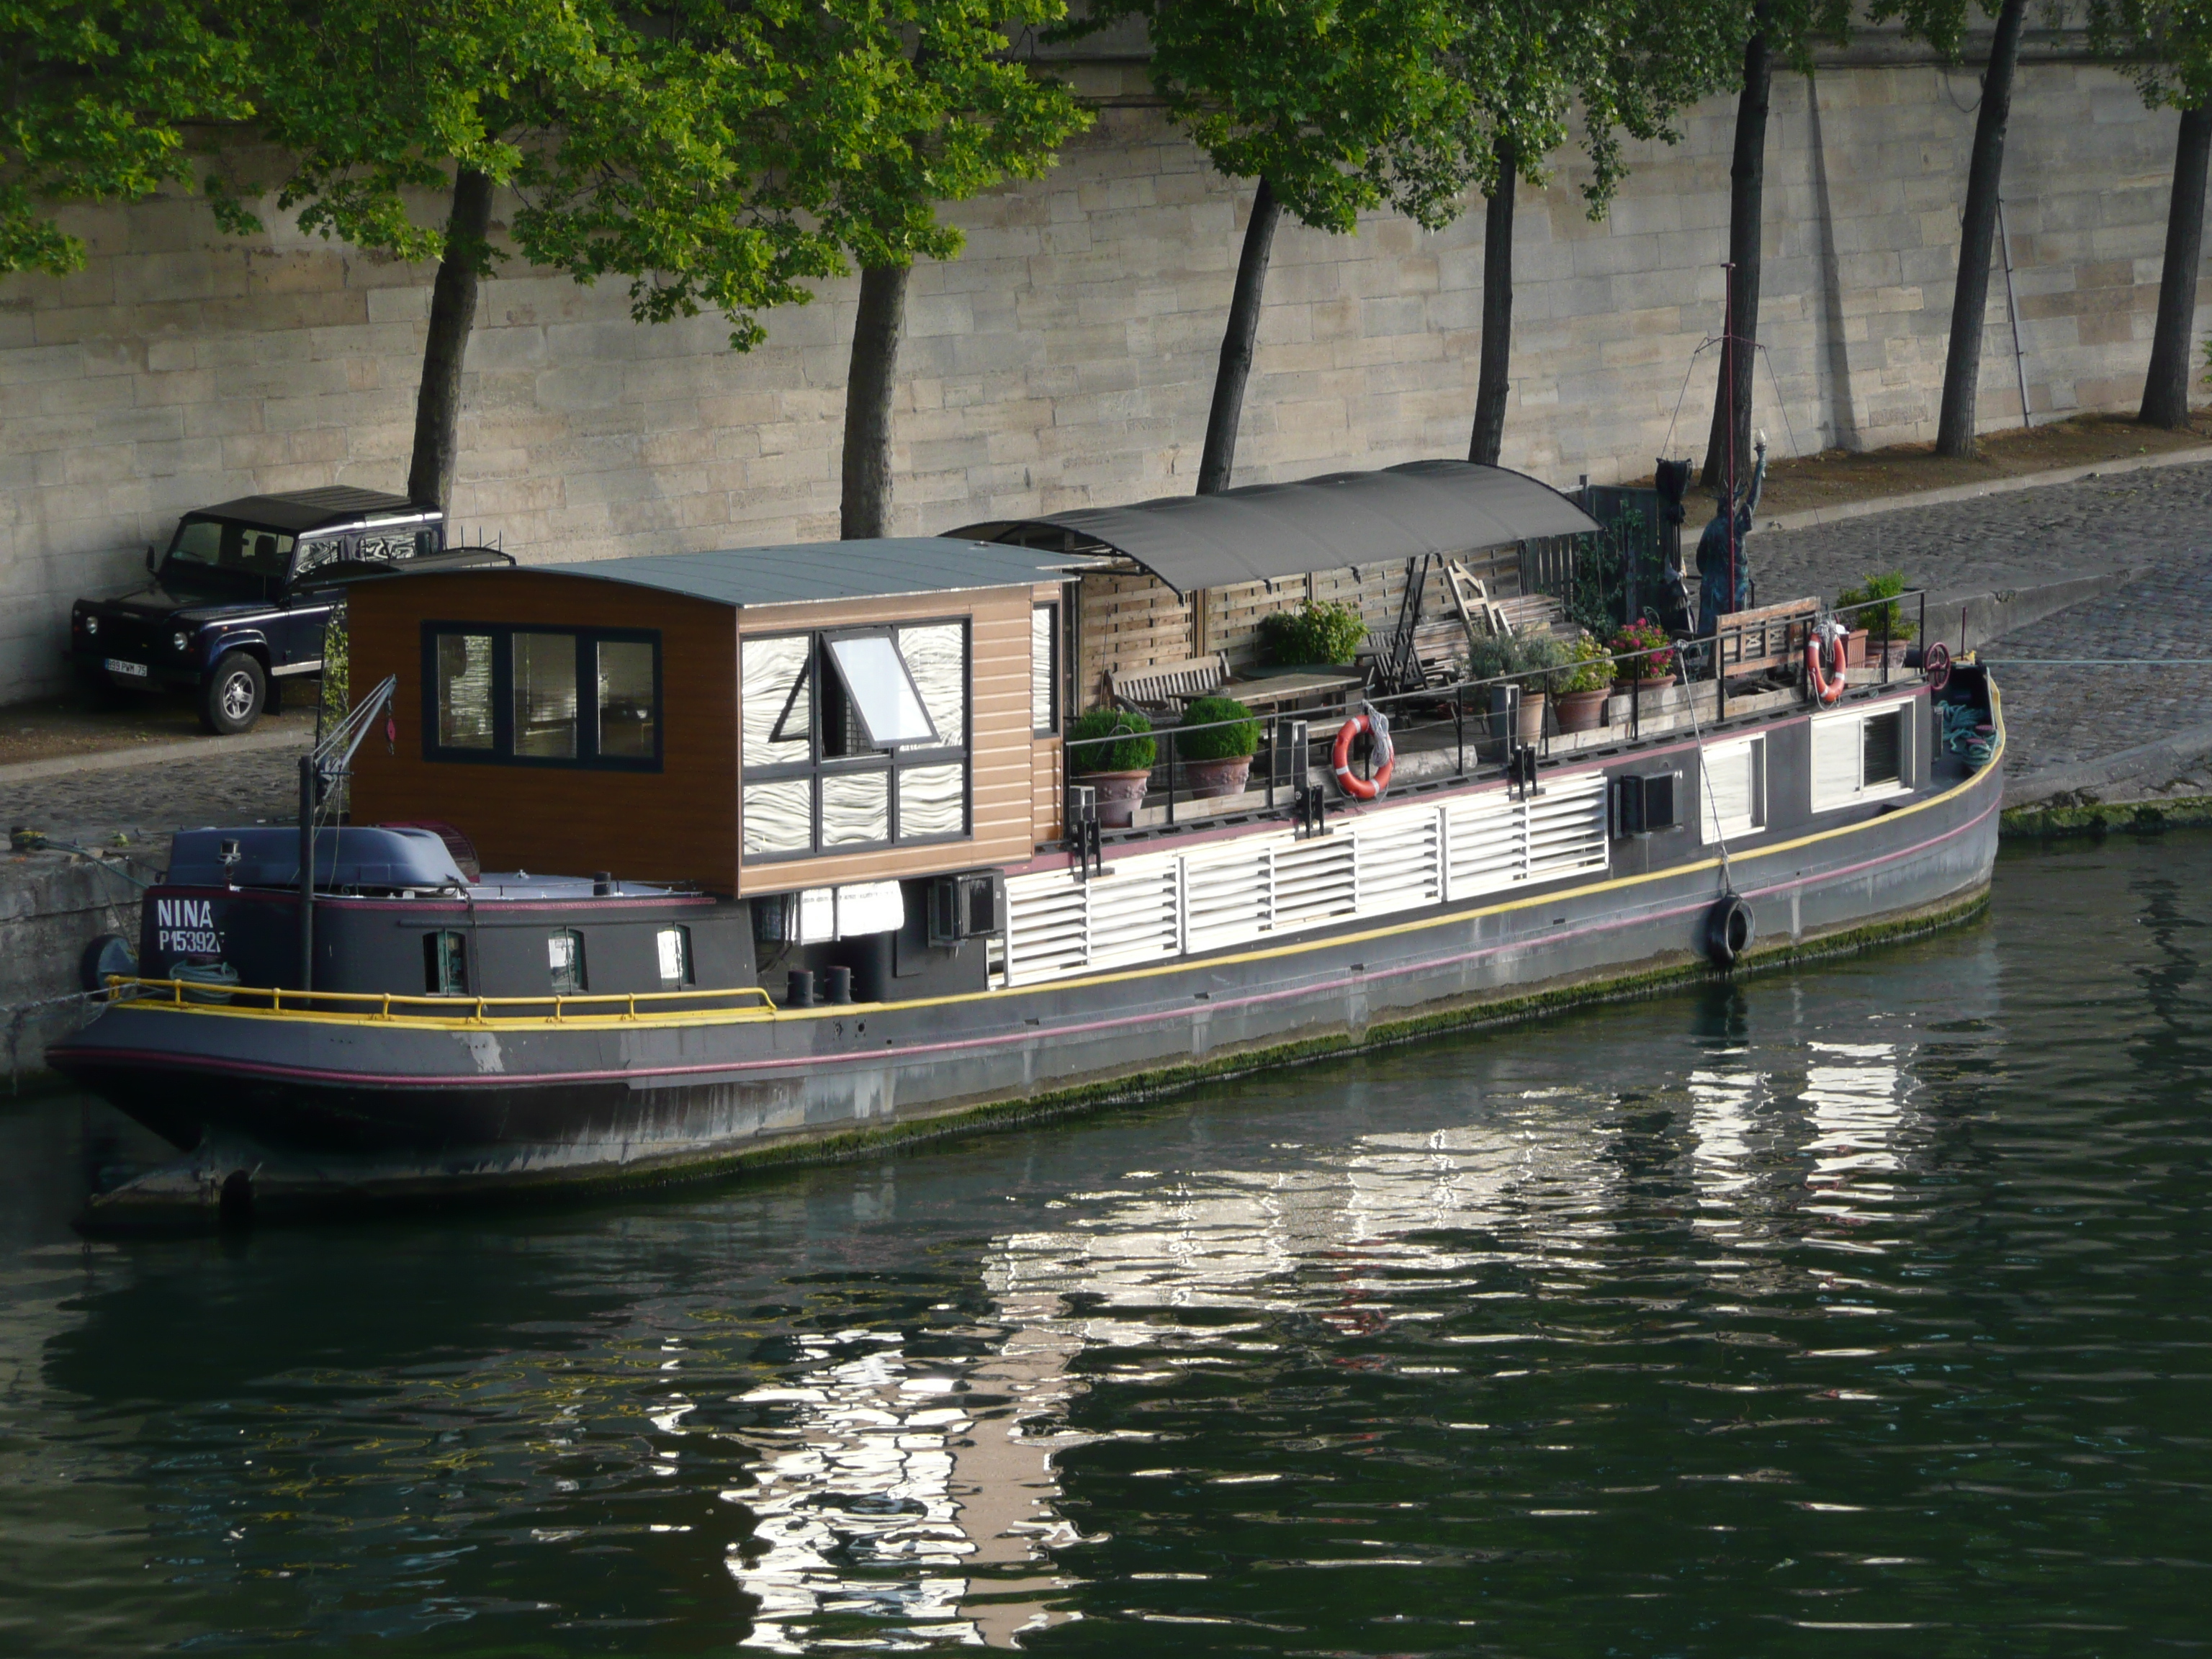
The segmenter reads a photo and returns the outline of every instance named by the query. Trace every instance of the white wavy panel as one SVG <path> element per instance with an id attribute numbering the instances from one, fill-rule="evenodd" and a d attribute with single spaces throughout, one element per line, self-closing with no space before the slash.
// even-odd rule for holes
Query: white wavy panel
<path id="1" fill-rule="evenodd" d="M 812 847 L 813 781 L 809 778 L 799 778 L 744 785 L 743 791 L 743 851 L 747 854 L 806 851 Z"/>
<path id="2" fill-rule="evenodd" d="M 1158 959 L 1176 954 L 1180 944 L 1177 871 L 1172 866 L 1141 873 L 1110 877 L 1091 883 L 1089 938 L 1091 965 Z"/>
<path id="3" fill-rule="evenodd" d="M 1433 809 L 1425 809 L 1379 822 L 1370 821 L 1358 824 L 1358 908 L 1362 915 L 1384 913 L 1436 902 L 1441 898 L 1437 817 Z"/>
<path id="4" fill-rule="evenodd" d="M 1086 960 L 1087 886 L 1059 872 L 1035 878 L 1016 878 L 1006 884 L 1008 914 L 1008 973 L 1010 981 L 1019 984 L 1082 967 Z"/>
<path id="5" fill-rule="evenodd" d="M 906 768 L 897 775 L 900 839 L 957 836 L 965 829 L 965 767 L 957 762 L 941 765 Z"/>
<path id="6" fill-rule="evenodd" d="M 1188 949 L 1199 950 L 1255 938 L 1267 930 L 1273 917 L 1272 861 L 1267 847 L 1245 848 L 1237 857 L 1188 862 L 1185 875 L 1186 935 Z"/>
<path id="7" fill-rule="evenodd" d="M 1455 900 L 1502 889 L 1522 879 L 1525 865 L 1524 814 L 1521 805 L 1501 793 L 1454 805 L 1446 810 L 1451 894 Z"/>
<path id="8" fill-rule="evenodd" d="M 1528 877 L 1532 880 L 1608 868 L 1609 845 L 1607 826 L 1605 778 L 1597 775 L 1548 786 L 1544 793 L 1526 803 L 1528 825 Z"/>
<path id="9" fill-rule="evenodd" d="M 822 844 L 825 848 L 849 845 L 880 844 L 890 841 L 890 775 L 887 770 L 853 774 L 831 774 L 822 778 Z"/>
<path id="10" fill-rule="evenodd" d="M 1350 833 L 1341 832 L 1279 848 L 1274 858 L 1274 928 L 1277 933 L 1334 917 L 1352 915 L 1357 907 L 1354 846 Z"/>

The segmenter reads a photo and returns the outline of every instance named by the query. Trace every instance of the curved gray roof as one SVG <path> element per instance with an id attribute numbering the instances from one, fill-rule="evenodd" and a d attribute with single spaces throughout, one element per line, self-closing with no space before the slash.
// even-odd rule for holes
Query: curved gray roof
<path id="1" fill-rule="evenodd" d="M 1597 532 L 1597 523 L 1553 488 L 1518 472 L 1462 461 L 1429 459 L 1370 471 L 1334 473 L 1296 483 L 1242 487 L 1212 495 L 1166 497 L 1125 507 L 1080 509 L 1027 520 L 987 522 L 946 532 L 949 537 L 1085 551 L 1102 545 L 1133 560 L 1180 592 L 1433 554 L 1453 555 L 1554 536 Z"/>

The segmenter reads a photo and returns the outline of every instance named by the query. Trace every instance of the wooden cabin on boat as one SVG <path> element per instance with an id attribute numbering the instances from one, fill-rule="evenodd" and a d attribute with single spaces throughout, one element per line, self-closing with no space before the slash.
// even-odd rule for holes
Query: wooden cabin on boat
<path id="1" fill-rule="evenodd" d="M 914 538 L 659 556 L 568 565 L 398 578 L 352 599 L 349 619 L 354 684 L 397 676 L 392 753 L 367 744 L 355 763 L 351 808 L 356 821 L 439 821 L 461 829 L 489 868 L 562 872 L 605 870 L 733 896 L 904 878 L 1023 860 L 1060 833 L 1060 640 L 1068 557 L 947 538 Z"/>

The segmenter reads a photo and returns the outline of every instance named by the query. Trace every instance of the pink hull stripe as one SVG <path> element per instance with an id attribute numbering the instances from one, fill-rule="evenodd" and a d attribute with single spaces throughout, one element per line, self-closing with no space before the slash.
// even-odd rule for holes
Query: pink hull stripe
<path id="1" fill-rule="evenodd" d="M 846 1064 L 875 1065 L 921 1056 L 968 1053 L 1059 1037 L 1180 1022 L 1185 1016 L 1156 1011 L 1051 1028 L 844 1054 L 795 1056 L 744 1062 L 507 1074 L 467 1073 L 404 1078 L 198 1056 L 152 1056 L 136 1049 L 69 1046 L 64 1052 L 70 1060 L 116 1062 L 381 1089 L 543 1087 L 572 1084 L 685 1076 L 713 1076 L 738 1080 L 756 1075 Z M 1532 944 L 1592 936 L 1701 913 L 1713 902 L 1710 896 L 1690 903 L 1566 929 L 1544 937 L 1488 946 L 1360 975 L 1361 983 L 1407 976 L 1529 948 Z M 1744 892 L 1744 898 L 1765 897 L 1802 888 L 1811 879 L 1826 883 L 1912 857 L 1977 829 L 2000 807 L 1994 802 L 1975 818 L 1904 849 L 1806 878 L 1775 883 Z M 1212 1010 L 1252 1007 L 1310 995 L 1333 982 L 1322 981 L 1207 1003 Z"/>

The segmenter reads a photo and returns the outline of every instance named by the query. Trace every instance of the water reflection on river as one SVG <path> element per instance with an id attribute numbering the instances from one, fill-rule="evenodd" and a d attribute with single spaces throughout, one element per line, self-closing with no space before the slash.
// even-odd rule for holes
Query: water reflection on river
<path id="1" fill-rule="evenodd" d="M 1058 1128 L 624 1206 L 83 1250 L 59 1226 L 86 1163 L 131 1153 L 97 1110 L 52 1102 L 0 1120 L 9 1193 L 0 1379 L 0 1647 L 30 1653 L 265 1650 L 674 1653 L 977 1644 L 1121 1653 L 1147 1624 L 1175 1650 L 1370 1653 L 2127 1652 L 2201 1641 L 2208 1553 L 2206 1130 L 2201 1091 L 2212 1018 L 2197 980 L 2212 845 L 2181 842 L 2006 860 L 1990 924 L 1830 966 L 1256 1079 Z"/>

